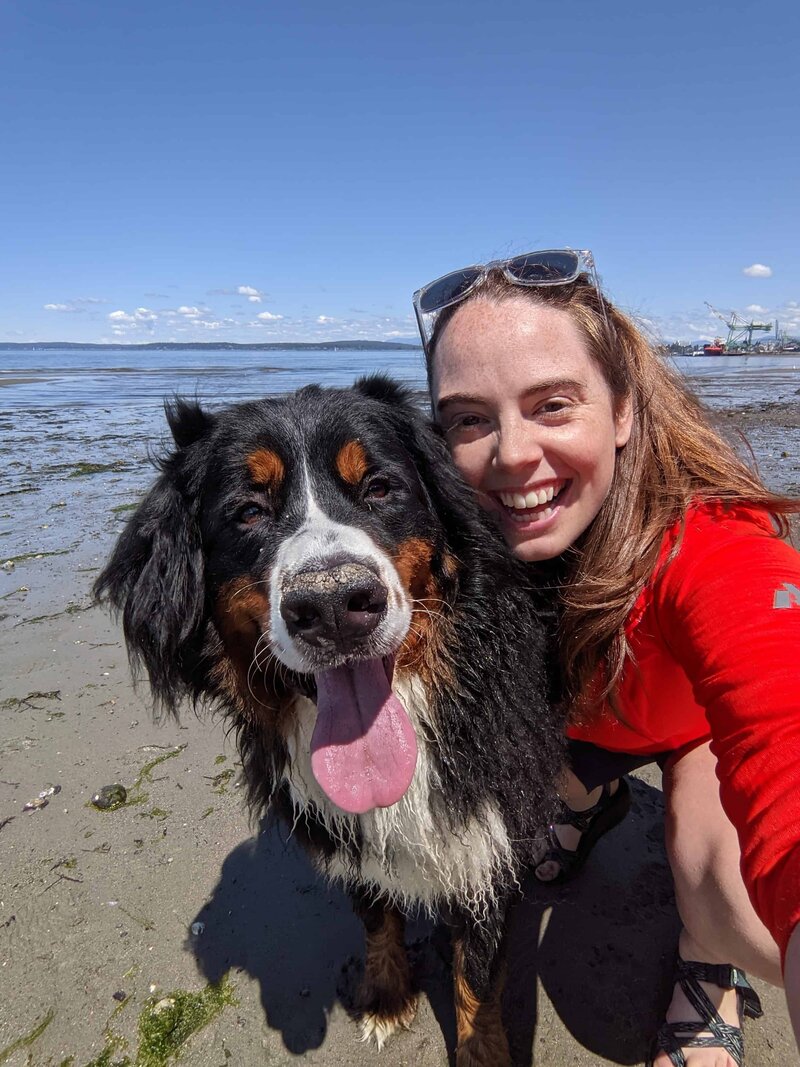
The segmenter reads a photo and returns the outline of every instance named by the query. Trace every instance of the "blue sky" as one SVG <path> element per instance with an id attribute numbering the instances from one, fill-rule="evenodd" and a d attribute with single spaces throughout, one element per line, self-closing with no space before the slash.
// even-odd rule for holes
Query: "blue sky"
<path id="1" fill-rule="evenodd" d="M 0 144 L 0 342 L 22 340 L 313 340 L 350 337 L 414 339 L 409 297 L 415 288 L 451 268 L 530 249 L 567 246 L 592 248 L 607 292 L 669 339 L 709 336 L 719 331 L 703 302 L 774 320 L 800 335 L 800 235 L 798 224 L 800 65 L 800 4 L 786 0 L 704 6 L 693 2 L 446 0 L 362 3 L 144 0 L 136 5 L 90 0 L 6 0 L 0 11 Z"/>

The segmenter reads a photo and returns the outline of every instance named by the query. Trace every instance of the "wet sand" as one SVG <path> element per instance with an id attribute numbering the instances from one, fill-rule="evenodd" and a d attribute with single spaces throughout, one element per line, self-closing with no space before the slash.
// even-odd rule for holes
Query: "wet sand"
<path id="1" fill-rule="evenodd" d="M 362 934 L 343 894 L 321 881 L 295 846 L 249 825 L 237 783 L 237 754 L 219 724 L 185 712 L 181 724 L 153 725 L 146 685 L 134 692 L 118 627 L 89 602 L 89 587 L 129 509 L 152 478 L 146 459 L 153 420 L 108 411 L 83 420 L 65 413 L 33 412 L 1 417 L 3 479 L 0 488 L 0 563 L 15 561 L 0 574 L 0 857 L 0 1062 L 6 1067 L 152 1067 L 168 1060 L 145 1051 L 180 1016 L 173 1038 L 184 1063 L 199 1067 L 262 1064 L 373 1064 L 378 1056 L 361 1043 L 347 1009 L 360 968 Z M 659 773 L 648 770 L 637 775 L 630 818 L 599 844 L 578 883 L 554 891 L 530 890 L 514 915 L 505 1008 L 517 1065 L 642 1064 L 668 998 L 678 922 L 664 848 Z M 388 1067 L 448 1064 L 455 1038 L 445 937 L 422 922 L 408 931 L 422 996 L 414 1029 L 395 1038 L 379 1058 Z M 797 492 L 800 484 L 800 413 L 797 402 L 727 409 L 718 415 L 727 432 L 748 431 L 762 474 L 774 488 Z M 800 1062 L 780 992 L 757 982 L 767 1010 L 765 1020 L 747 1023 L 748 1067 L 775 1067 Z M 88 805 L 98 786 L 122 782 L 138 802 L 106 814 Z M 23 812 L 23 806 L 51 785 L 60 787 L 43 809 Z M 228 984 L 216 1001 L 202 990 L 227 975 Z"/>
<path id="2" fill-rule="evenodd" d="M 0 388 L 36 383 L 45 382 L 50 379 L 43 379 L 38 376 L 33 376 L 25 377 L 0 375 Z"/>

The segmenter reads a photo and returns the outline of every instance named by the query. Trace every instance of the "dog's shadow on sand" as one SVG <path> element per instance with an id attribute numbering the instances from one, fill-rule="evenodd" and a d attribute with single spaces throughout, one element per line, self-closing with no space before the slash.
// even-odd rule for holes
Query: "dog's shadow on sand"
<path id="1" fill-rule="evenodd" d="M 535 1042 L 538 1063 L 563 1062 L 563 1034 L 554 1035 L 560 1025 L 593 1054 L 623 1065 L 642 1062 L 667 1002 L 678 926 L 669 872 L 663 849 L 661 792 L 634 779 L 634 810 L 621 826 L 598 844 L 581 878 L 570 886 L 548 891 L 526 885 L 525 899 L 513 911 L 510 926 L 504 1016 L 516 1067 L 529 1067 Z M 326 1038 L 329 1011 L 338 1002 L 351 1009 L 363 953 L 363 931 L 344 892 L 327 884 L 315 871 L 299 847 L 277 829 L 262 827 L 260 834 L 236 847 L 226 859 L 212 897 L 196 917 L 206 928 L 191 946 L 203 975 L 216 982 L 231 968 L 245 971 L 259 982 L 261 1001 L 269 1027 L 280 1032 L 286 1048 L 295 1055 L 320 1047 Z M 409 924 L 410 953 L 416 979 L 435 1014 L 453 1063 L 455 1028 L 447 932 L 421 922 Z"/>
<path id="2" fill-rule="evenodd" d="M 211 981 L 218 981 L 231 968 L 244 971 L 258 981 L 262 1005 L 270 1028 L 280 1031 L 286 1048 L 295 1055 L 320 1046 L 325 1039 L 329 1009 L 340 999 L 337 988 L 341 967 L 362 951 L 363 932 L 344 892 L 328 884 L 317 874 L 300 848 L 291 840 L 285 841 L 285 831 L 262 824 L 259 834 L 236 847 L 224 861 L 219 881 L 211 898 L 195 918 L 205 924 L 205 931 L 191 945 L 201 971 Z"/>

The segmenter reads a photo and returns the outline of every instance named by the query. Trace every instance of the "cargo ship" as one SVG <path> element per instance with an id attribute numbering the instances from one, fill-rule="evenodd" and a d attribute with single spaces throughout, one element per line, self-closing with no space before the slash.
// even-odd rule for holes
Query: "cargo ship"
<path id="1" fill-rule="evenodd" d="M 725 345 L 720 338 L 715 338 L 712 343 L 703 344 L 703 353 L 707 356 L 716 356 L 725 354 Z"/>

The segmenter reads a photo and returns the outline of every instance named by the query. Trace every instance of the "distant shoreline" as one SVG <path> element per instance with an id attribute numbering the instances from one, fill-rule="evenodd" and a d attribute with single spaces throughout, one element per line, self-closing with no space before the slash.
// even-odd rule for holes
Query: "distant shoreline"
<path id="1" fill-rule="evenodd" d="M 215 350 L 284 351 L 289 350 L 344 351 L 363 350 L 420 350 L 421 345 L 401 342 L 345 340 L 318 342 L 282 342 L 243 343 L 229 342 L 181 342 L 119 343 L 45 342 L 21 342 L 0 344 L 0 349 L 31 351 L 67 349 L 74 350 L 162 351 Z"/>

